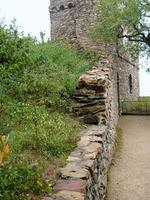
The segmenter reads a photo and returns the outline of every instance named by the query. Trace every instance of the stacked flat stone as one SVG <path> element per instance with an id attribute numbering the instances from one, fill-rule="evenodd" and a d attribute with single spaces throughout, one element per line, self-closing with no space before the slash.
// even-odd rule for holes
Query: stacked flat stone
<path id="1" fill-rule="evenodd" d="M 97 12 L 96 0 L 51 0 L 50 10 L 51 26 L 51 36 L 52 40 L 65 39 L 70 42 L 73 46 L 77 46 L 87 50 L 95 51 L 101 56 L 98 65 L 97 63 L 98 68 L 93 69 L 82 76 L 81 77 L 78 84 L 76 94 L 74 97 L 74 103 L 72 110 L 76 116 L 80 118 L 84 122 L 93 125 L 82 132 L 81 140 L 78 144 L 78 147 L 73 151 L 68 159 L 68 163 L 66 167 L 61 170 L 61 176 L 54 189 L 55 197 L 43 200 L 50 200 L 54 199 L 59 200 L 103 200 L 105 196 L 107 184 L 107 174 L 114 149 L 116 133 L 115 129 L 118 119 L 118 115 L 121 111 L 121 103 L 125 100 L 136 100 L 139 95 L 139 87 L 138 68 L 125 60 L 129 60 L 130 56 L 124 52 L 122 52 L 124 59 L 120 59 L 116 53 L 116 48 L 115 44 L 102 44 L 96 41 L 91 40 L 87 35 L 92 25 L 99 19 Z M 130 91 L 129 82 L 130 75 L 132 79 L 132 92 Z"/>
<path id="2" fill-rule="evenodd" d="M 81 47 L 87 50 L 93 50 L 97 52 L 100 56 L 100 62 L 103 61 L 103 56 L 106 57 L 106 61 L 110 61 L 112 63 L 111 67 L 113 71 L 114 75 L 112 77 L 111 81 L 113 82 L 114 88 L 118 87 L 118 91 L 113 90 L 116 97 L 118 95 L 118 100 L 116 99 L 119 103 L 120 110 L 121 112 L 121 107 L 122 101 L 127 100 L 136 100 L 139 95 L 139 79 L 138 72 L 139 74 L 138 65 L 138 59 L 133 58 L 129 53 L 123 51 L 119 52 L 120 56 L 116 51 L 116 45 L 111 43 L 101 43 L 96 40 L 96 41 L 89 37 L 89 33 L 93 26 L 97 20 L 101 21 L 100 12 L 100 8 L 97 4 L 97 0 L 51 0 L 50 7 L 49 7 L 51 22 L 51 40 L 64 39 L 70 42 L 72 45 L 77 44 Z M 130 82 L 131 83 L 132 91 L 130 88 Z M 103 62 L 101 66 L 103 68 Z M 131 78 L 129 82 L 130 76 Z"/>
<path id="3" fill-rule="evenodd" d="M 75 96 L 74 95 L 75 104 L 73 107 L 73 111 L 75 115 L 81 118 L 83 122 L 87 123 L 88 124 L 93 124 L 98 125 L 99 122 L 104 123 L 105 119 L 106 118 L 108 114 L 107 110 L 108 102 L 107 103 L 108 97 L 108 91 L 110 87 L 110 69 L 106 68 L 104 69 L 96 68 L 90 71 L 80 77 Z"/>
<path id="4" fill-rule="evenodd" d="M 83 131 L 82 136 L 77 148 L 71 153 L 68 159 L 68 163 L 65 168 L 61 169 L 61 177 L 58 181 L 54 189 L 55 193 L 55 199 L 60 198 L 63 200 L 92 200 L 92 199 L 96 200 L 100 200 L 105 198 L 106 191 L 107 185 L 107 174 L 111 158 L 108 150 L 109 148 L 111 138 L 109 138 L 108 133 L 109 132 L 107 126 L 102 125 L 100 126 L 93 126 L 88 129 Z"/>
<path id="5" fill-rule="evenodd" d="M 61 169 L 61 177 L 57 182 L 54 188 L 54 197 L 49 199 L 64 200 L 102 200 L 105 198 L 107 186 L 107 176 L 114 149 L 115 137 L 116 133 L 112 121 L 112 117 L 111 110 L 113 107 L 111 95 L 112 85 L 110 81 L 111 75 L 111 70 L 107 68 L 103 69 L 95 68 L 84 75 L 80 77 L 80 78 L 75 97 L 75 104 L 73 108 L 77 116 L 81 116 L 84 117 L 89 114 L 96 116 L 100 118 L 98 125 L 93 125 L 82 131 L 81 135 L 81 139 L 78 143 L 77 148 L 72 152 L 68 158 L 68 163 L 65 167 Z"/>

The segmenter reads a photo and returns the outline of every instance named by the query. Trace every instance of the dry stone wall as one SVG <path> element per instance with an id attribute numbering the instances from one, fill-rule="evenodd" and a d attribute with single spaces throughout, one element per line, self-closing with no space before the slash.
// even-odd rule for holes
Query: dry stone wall
<path id="1" fill-rule="evenodd" d="M 84 122 L 92 124 L 94 118 L 98 119 L 96 125 L 90 125 L 85 129 L 81 132 L 81 139 L 78 143 L 77 148 L 72 152 L 68 158 L 68 163 L 61 171 L 61 177 L 57 182 L 54 188 L 55 196 L 48 199 L 67 200 L 103 200 L 105 197 L 107 185 L 107 176 L 114 148 L 116 133 L 115 129 L 116 123 L 116 117 L 112 116 L 112 109 L 114 109 L 114 99 L 110 96 L 112 95 L 113 87 L 111 80 L 112 70 L 108 68 L 101 69 L 99 68 L 95 68 L 81 76 L 79 82 L 74 100 L 73 110 L 75 114 L 81 118 Z M 117 112 L 118 112 L 116 107 L 115 116 Z M 88 119 L 90 121 L 85 121 Z"/>
<path id="2" fill-rule="evenodd" d="M 139 95 L 139 82 L 137 65 L 130 64 L 124 60 L 117 58 L 114 44 L 102 44 L 89 40 L 87 33 L 89 29 L 89 26 L 97 20 L 97 14 L 95 4 L 95 0 L 51 0 L 50 10 L 51 24 L 51 38 L 54 40 L 62 38 L 67 40 L 74 45 L 76 45 L 88 50 L 93 50 L 100 54 L 100 60 L 96 67 L 81 76 L 77 88 L 72 109 L 74 115 L 80 118 L 82 122 L 88 124 L 86 129 L 81 134 L 81 139 L 76 148 L 71 154 L 68 159 L 68 164 L 61 171 L 61 176 L 54 189 L 54 197 L 42 199 L 45 200 L 50 200 L 54 199 L 59 200 L 104 200 L 107 186 L 107 175 L 114 149 L 116 130 L 115 130 L 119 115 L 121 112 L 121 103 L 125 100 L 136 100 Z"/>
<path id="3" fill-rule="evenodd" d="M 134 65 L 128 63 L 124 60 L 130 60 L 129 55 L 122 55 L 122 57 L 127 59 L 121 59 L 117 58 L 115 44 L 107 44 L 107 45 L 93 41 L 87 36 L 87 33 L 92 24 L 96 22 L 99 17 L 99 21 L 100 19 L 97 11 L 96 0 L 51 0 L 50 8 L 51 28 L 51 38 L 54 40 L 62 38 L 66 39 L 72 43 L 77 43 L 85 49 L 97 51 L 102 57 L 102 62 L 104 56 L 107 61 L 111 61 L 111 67 L 114 71 L 114 75 L 112 77 L 113 80 L 111 80 L 118 90 L 115 96 L 119 96 L 118 100 L 120 107 L 121 112 L 121 107 L 122 101 L 127 100 L 136 100 L 139 95 L 139 79 L 138 75 L 139 71 L 138 66 L 138 62 Z M 102 65 L 98 65 L 103 68 L 103 63 Z M 114 58 L 110 58 L 111 55 Z"/>

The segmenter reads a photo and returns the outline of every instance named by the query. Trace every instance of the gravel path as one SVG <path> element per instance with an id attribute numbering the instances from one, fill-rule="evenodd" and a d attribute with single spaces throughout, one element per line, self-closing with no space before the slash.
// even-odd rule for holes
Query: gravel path
<path id="1" fill-rule="evenodd" d="M 121 149 L 116 154 L 114 158 L 113 164 L 111 168 L 110 173 L 108 188 L 108 195 L 107 200 L 150 200 L 150 116 L 122 116 L 119 122 L 119 125 L 123 130 L 122 142 L 123 144 Z"/>

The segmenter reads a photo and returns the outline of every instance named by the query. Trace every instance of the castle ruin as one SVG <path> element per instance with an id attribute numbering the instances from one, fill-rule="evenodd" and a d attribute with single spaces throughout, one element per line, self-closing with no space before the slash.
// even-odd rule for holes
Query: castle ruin
<path id="1" fill-rule="evenodd" d="M 129 55 L 125 55 L 122 57 L 118 57 L 116 53 L 115 46 L 112 44 L 103 44 L 88 38 L 89 27 L 95 23 L 98 17 L 96 9 L 97 8 L 94 0 L 51 0 L 50 8 L 51 28 L 51 36 L 52 40 L 65 39 L 65 40 L 79 44 L 82 48 L 96 51 L 100 55 L 100 59 L 96 66 L 85 74 L 80 77 L 76 93 L 74 110 L 77 116 L 83 119 L 83 121 L 87 120 L 87 116 L 99 117 L 99 123 L 90 127 L 83 131 L 82 137 L 75 150 L 71 154 L 68 159 L 68 163 L 66 167 L 62 169 L 61 176 L 54 189 L 56 199 L 71 200 L 104 200 L 105 198 L 107 187 L 107 177 L 114 150 L 116 135 L 116 127 L 119 116 L 122 110 L 122 102 L 128 100 L 136 100 L 139 96 L 139 70 L 137 62 L 132 63 L 128 59 Z"/>
<path id="2" fill-rule="evenodd" d="M 134 64 L 130 63 L 125 60 L 115 57 L 110 59 L 110 53 L 115 55 L 114 48 L 110 45 L 104 46 L 103 44 L 99 44 L 93 41 L 90 41 L 86 36 L 88 30 L 91 24 L 95 23 L 97 17 L 96 6 L 94 0 L 51 0 L 50 8 L 51 28 L 51 36 L 52 40 L 56 40 L 61 38 L 69 40 L 76 39 L 84 47 L 89 49 L 93 49 L 99 51 L 103 55 L 103 59 L 111 61 L 111 66 L 113 70 L 113 75 L 114 89 L 118 100 L 118 103 L 121 107 L 121 102 L 125 100 L 136 100 L 139 95 L 139 73 L 138 64 Z"/>

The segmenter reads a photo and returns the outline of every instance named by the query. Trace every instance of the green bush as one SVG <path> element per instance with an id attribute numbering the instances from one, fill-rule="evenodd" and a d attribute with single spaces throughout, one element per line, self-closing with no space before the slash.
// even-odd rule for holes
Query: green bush
<path id="1" fill-rule="evenodd" d="M 58 112 L 50 112 L 50 113 L 45 110 L 45 107 L 23 107 L 22 110 L 20 108 L 19 112 L 21 113 L 20 118 L 19 117 L 20 123 L 18 120 L 19 127 L 16 126 L 16 120 L 14 120 L 14 125 L 13 133 L 12 131 L 13 136 L 10 142 L 13 150 L 15 152 L 25 151 L 26 149 L 35 151 L 42 155 L 46 157 L 57 156 L 67 153 L 74 148 L 77 140 L 76 132 L 79 131 L 80 126 L 78 121 L 75 120 L 66 114 Z M 19 113 L 15 113 L 18 117 Z"/>
<path id="2" fill-rule="evenodd" d="M 9 28 L 1 25 L 0 29 L 0 111 L 1 115 L 0 120 L 0 134 L 5 135 L 10 134 L 9 142 L 10 148 L 12 152 L 12 156 L 9 160 L 4 162 L 0 169 L 0 199 L 9 200 L 18 200 L 29 199 L 27 194 L 31 192 L 36 194 L 45 192 L 48 188 L 43 181 L 44 188 L 37 185 L 37 181 L 40 180 L 45 170 L 39 163 L 38 168 L 34 168 L 34 161 L 33 156 L 37 157 L 42 155 L 42 166 L 45 159 L 52 161 L 54 157 L 66 156 L 76 145 L 77 138 L 76 133 L 80 130 L 80 125 L 78 121 L 74 119 L 68 114 L 72 96 L 74 93 L 77 82 L 81 74 L 85 72 L 98 58 L 94 52 L 87 52 L 82 49 L 73 49 L 68 45 L 62 41 L 58 42 L 53 42 L 49 41 L 45 43 L 40 43 L 29 36 L 26 37 L 19 33 L 15 24 L 12 24 Z"/>
<path id="3" fill-rule="evenodd" d="M 1 132 L 6 133 L 6 134 L 13 130 L 15 126 L 20 126 L 23 113 L 27 111 L 31 116 L 35 107 L 40 110 L 42 106 L 44 106 L 46 114 L 48 110 L 52 112 L 54 111 L 67 112 L 70 104 L 70 98 L 74 92 L 78 78 L 85 70 L 89 68 L 89 63 L 79 56 L 76 50 L 71 49 L 68 45 L 62 42 L 49 42 L 41 44 L 29 36 L 28 37 L 20 36 L 14 23 L 10 28 L 0 26 L 0 73 L 1 73 L 0 80 L 0 110 L 2 114 L 0 121 Z M 43 116 L 40 113 L 40 118 Z"/>
<path id="4" fill-rule="evenodd" d="M 29 194 L 39 195 L 52 192 L 52 188 L 50 187 L 49 183 L 45 181 L 42 177 L 41 173 L 42 171 L 38 165 L 36 164 L 30 163 L 22 159 L 22 158 L 18 156 L 16 157 L 12 157 L 14 158 L 10 161 L 5 162 L 1 168 L 0 166 L 0 199 L 7 200 L 25 200 L 30 199 Z"/>
<path id="5" fill-rule="evenodd" d="M 40 101 L 43 96 L 48 96 L 59 95 L 59 97 L 63 95 L 70 95 L 74 91 L 76 83 L 79 77 L 88 67 L 88 63 L 84 60 L 79 57 L 75 51 L 74 51 L 63 42 L 49 42 L 42 44 L 38 43 L 30 37 L 22 37 L 16 36 L 16 31 L 15 33 L 0 26 L 0 46 L 1 44 L 0 53 L 0 71 L 1 75 L 0 80 L 1 86 L 0 90 L 7 95 L 15 97 L 18 101 L 27 101 L 31 98 L 33 100 Z"/>

